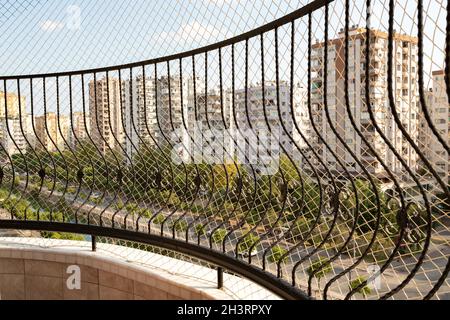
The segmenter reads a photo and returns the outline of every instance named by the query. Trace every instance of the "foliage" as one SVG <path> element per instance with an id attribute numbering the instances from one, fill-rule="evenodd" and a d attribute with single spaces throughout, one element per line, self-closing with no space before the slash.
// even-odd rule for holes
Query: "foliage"
<path id="1" fill-rule="evenodd" d="M 282 262 L 285 262 L 287 258 L 287 256 L 283 257 L 288 251 L 284 248 L 278 245 L 277 245 L 273 247 L 270 254 L 269 253 L 268 260 L 271 262 L 278 263 L 282 259 L 281 263 Z"/>
<path id="2" fill-rule="evenodd" d="M 349 283 L 349 289 L 352 290 L 353 290 L 367 281 L 367 279 L 361 276 L 353 280 Z M 355 291 L 360 294 L 365 298 L 370 294 L 371 294 L 371 290 L 367 283 L 360 288 Z"/>
<path id="3" fill-rule="evenodd" d="M 156 215 L 152 221 L 155 224 L 159 225 L 163 223 L 166 217 L 161 213 L 160 213 Z"/>
<path id="4" fill-rule="evenodd" d="M 227 230 L 223 228 L 219 228 L 213 233 L 212 238 L 212 242 L 217 244 L 218 243 L 222 243 L 225 238 L 226 234 L 227 234 Z"/>
<path id="5" fill-rule="evenodd" d="M 55 239 L 70 240 L 83 241 L 84 239 L 85 238 L 81 235 L 69 233 L 65 233 L 46 231 L 41 231 L 41 236 L 45 238 Z"/>
<path id="6" fill-rule="evenodd" d="M 198 236 L 202 236 L 206 235 L 206 230 L 204 225 L 202 224 L 197 224 L 195 227 L 195 232 Z"/>
<path id="7" fill-rule="evenodd" d="M 153 215 L 151 210 L 149 209 L 142 208 L 137 211 L 139 215 L 145 218 L 151 218 L 152 216 Z"/>
<path id="8" fill-rule="evenodd" d="M 174 230 L 180 232 L 184 232 L 186 231 L 188 227 L 188 223 L 184 220 L 180 220 L 175 222 L 174 221 L 171 225 L 171 229 L 172 228 L 176 229 Z"/>
<path id="9" fill-rule="evenodd" d="M 126 204 L 126 206 L 125 207 L 128 212 L 128 213 L 132 213 L 136 212 L 136 211 L 138 208 L 138 204 L 130 202 L 131 203 Z"/>
<path id="10" fill-rule="evenodd" d="M 292 236 L 298 240 L 304 239 L 304 238 L 309 231 L 310 233 L 311 227 L 312 229 L 313 222 L 308 219 L 305 217 L 302 217 L 298 218 L 293 227 L 291 231 L 292 232 Z"/>
<path id="11" fill-rule="evenodd" d="M 322 257 L 320 257 L 313 262 L 312 262 L 310 266 L 307 268 L 307 272 L 309 276 L 312 276 L 314 273 L 314 277 L 319 280 L 325 276 L 332 271 L 332 267 L 330 262 L 329 262 L 328 258 Z"/>
<path id="12" fill-rule="evenodd" d="M 240 253 L 244 253 L 249 251 L 252 246 L 260 240 L 261 239 L 257 236 L 251 233 L 249 233 L 243 240 L 243 241 L 239 243 L 238 248 L 238 252 Z"/>

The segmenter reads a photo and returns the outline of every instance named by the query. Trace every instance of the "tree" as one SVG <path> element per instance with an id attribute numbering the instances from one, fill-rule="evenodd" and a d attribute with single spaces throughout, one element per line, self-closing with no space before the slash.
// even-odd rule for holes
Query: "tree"
<path id="1" fill-rule="evenodd" d="M 165 218 L 166 217 L 162 214 L 160 213 L 155 216 L 155 218 L 151 221 L 155 224 L 160 225 L 164 222 Z"/>
<path id="2" fill-rule="evenodd" d="M 259 237 L 251 233 L 250 233 L 239 243 L 238 248 L 238 252 L 242 254 L 247 252 L 250 254 L 250 252 L 248 252 L 253 245 L 259 241 L 260 239 Z"/>
<path id="3" fill-rule="evenodd" d="M 313 222 L 305 217 L 303 216 L 299 218 L 298 218 L 294 225 L 292 229 L 292 235 L 297 241 L 300 240 L 308 240 L 304 238 L 308 232 L 310 232 Z"/>
<path id="4" fill-rule="evenodd" d="M 367 279 L 361 276 L 355 279 L 349 283 L 349 289 L 352 290 L 356 289 L 358 287 L 364 283 L 365 283 L 362 287 L 356 290 L 356 292 L 360 294 L 365 298 L 370 294 L 371 294 L 371 290 L 369 286 L 367 284 Z"/>
<path id="5" fill-rule="evenodd" d="M 202 224 L 197 224 L 195 227 L 195 233 L 199 236 L 207 235 L 206 234 L 205 226 Z"/>
<path id="6" fill-rule="evenodd" d="M 397 224 L 396 218 L 397 208 L 392 206 L 388 206 L 386 194 L 380 190 L 379 185 L 374 186 L 368 181 L 360 179 L 356 179 L 354 183 L 356 191 L 350 186 L 348 188 L 348 196 L 341 200 L 341 210 L 343 210 L 350 213 L 356 209 L 356 194 L 358 198 L 358 211 L 359 215 L 356 224 L 356 231 L 362 235 L 375 230 L 379 213 L 381 226 L 390 223 Z M 378 201 L 377 202 L 377 196 L 378 194 Z"/>
<path id="7" fill-rule="evenodd" d="M 212 242 L 216 243 L 222 243 L 225 238 L 226 234 L 227 234 L 227 230 L 223 228 L 219 228 L 213 233 L 212 238 Z"/>
<path id="8" fill-rule="evenodd" d="M 178 220 L 180 221 L 174 222 L 171 224 L 171 228 L 173 228 L 178 232 L 184 232 L 186 231 L 188 227 L 188 223 L 184 220 Z"/>
<path id="9" fill-rule="evenodd" d="M 277 263 L 281 261 L 281 262 L 285 262 L 287 258 L 287 256 L 283 257 L 287 252 L 287 250 L 278 245 L 275 245 L 271 250 L 271 252 L 268 257 L 268 260 L 271 262 Z M 280 260 L 283 259 L 282 261 Z"/>
<path id="10" fill-rule="evenodd" d="M 307 269 L 308 276 L 312 276 L 317 279 L 319 289 L 320 291 L 320 280 L 332 271 L 332 267 L 331 264 L 327 258 L 323 257 L 320 257 L 312 263 L 311 264 Z"/>

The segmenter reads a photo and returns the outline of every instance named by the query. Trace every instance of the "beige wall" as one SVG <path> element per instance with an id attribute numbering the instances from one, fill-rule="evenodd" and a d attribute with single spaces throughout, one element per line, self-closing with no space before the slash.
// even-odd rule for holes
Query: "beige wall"
<path id="1" fill-rule="evenodd" d="M 99 263 L 99 267 L 93 267 L 77 263 L 67 263 L 48 260 L 61 260 L 62 255 L 39 253 L 41 260 L 30 258 L 10 258 L 0 257 L 0 292 L 2 301 L 14 299 L 23 300 L 49 299 L 68 300 L 72 299 L 107 300 L 123 299 L 127 300 L 140 299 L 184 299 L 213 299 L 201 291 L 158 277 L 152 277 L 142 272 L 129 270 L 126 266 L 114 265 L 111 261 L 109 267 L 115 271 L 102 270 L 103 263 Z M 81 290 L 68 290 L 66 283 L 68 276 L 67 267 L 74 264 L 80 266 L 81 274 Z M 96 259 L 92 256 L 92 260 Z M 122 276 L 125 274 L 130 276 Z"/>

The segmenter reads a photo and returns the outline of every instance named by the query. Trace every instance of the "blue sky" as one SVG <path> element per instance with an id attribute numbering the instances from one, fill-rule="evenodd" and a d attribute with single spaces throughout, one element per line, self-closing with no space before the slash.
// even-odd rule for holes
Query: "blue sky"
<path id="1" fill-rule="evenodd" d="M 214 42 L 246 31 L 286 14 L 310 1 L 307 0 L 132 0 L 0 0 L 2 12 L 0 19 L 0 74 L 36 73 L 79 69 L 119 64 L 152 58 L 186 50 Z M 424 0 L 427 19 L 426 27 L 434 26 L 434 21 L 438 21 L 440 28 L 445 28 L 445 11 L 441 0 Z M 417 32 L 410 26 L 411 20 L 405 12 L 411 15 L 415 14 L 415 1 L 402 1 L 397 1 L 398 21 L 401 21 L 403 32 L 408 33 Z M 387 12 L 382 9 L 387 7 L 387 0 L 374 0 L 374 27 L 387 28 Z M 337 0 L 331 7 L 331 33 L 342 27 L 343 19 L 342 0 Z M 364 24 L 364 0 L 352 1 L 352 23 Z M 435 32 L 434 28 L 429 30 L 430 39 L 425 41 L 428 48 L 443 41 L 443 29 Z M 442 58 L 439 49 L 429 53 L 437 62 L 433 69 L 437 68 Z M 80 22 L 76 22 L 78 14 Z"/>
<path id="2" fill-rule="evenodd" d="M 3 6 L 9 5 L 10 9 L 2 18 L 0 30 L 0 74 L 17 74 L 69 70 L 118 64 L 146 59 L 186 50 L 220 40 L 253 28 L 296 9 L 308 0 L 269 1 L 265 0 L 133 0 L 126 1 L 114 0 L 76 0 L 72 1 L 50 0 L 37 1 L 33 0 L 0 0 Z M 78 11 L 80 19 L 78 27 L 73 23 Z M 32 1 L 31 5 L 20 8 L 18 2 L 26 3 Z"/>
<path id="3" fill-rule="evenodd" d="M 187 50 L 218 41 L 254 28 L 286 14 L 304 5 L 310 0 L 102 0 L 0 0 L 0 71 L 2 75 L 40 73 L 81 69 L 114 65 L 153 58 Z M 443 50 L 445 43 L 445 8 L 442 0 L 424 0 L 425 16 L 425 74 L 443 67 Z M 413 22 L 416 18 L 416 1 L 397 0 L 396 5 L 396 30 L 403 33 L 415 35 L 417 31 Z M 306 69 L 306 19 L 297 22 L 296 77 L 305 83 Z M 337 0 L 330 5 L 330 38 L 335 37 L 340 28 L 344 27 L 343 0 Z M 387 0 L 374 0 L 372 28 L 387 30 Z M 351 1 L 351 24 L 365 25 L 365 0 Z M 259 70 L 258 43 L 250 41 L 250 55 L 249 78 L 258 81 L 259 71 L 252 74 L 252 68 Z M 313 14 L 313 38 L 323 39 L 323 9 Z M 280 79 L 289 79 L 289 56 L 280 52 Z M 268 35 L 266 43 L 267 49 L 266 58 L 269 62 L 266 70 L 269 78 L 273 62 L 273 35 Z M 288 50 L 289 28 L 280 28 L 280 50 Z M 243 77 L 242 66 L 238 63 L 237 82 L 242 85 Z M 236 52 L 237 60 L 243 62 L 243 49 L 238 46 Z M 197 66 L 201 70 L 201 56 Z M 224 68 L 230 68 L 224 61 Z"/>

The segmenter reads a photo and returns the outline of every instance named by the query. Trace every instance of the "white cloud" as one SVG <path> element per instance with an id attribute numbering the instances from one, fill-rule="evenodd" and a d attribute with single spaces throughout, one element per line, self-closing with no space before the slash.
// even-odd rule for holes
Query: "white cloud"
<path id="1" fill-rule="evenodd" d="M 61 21 L 49 20 L 44 20 L 46 21 L 41 21 L 39 25 L 42 30 L 45 31 L 49 31 L 49 32 L 61 29 L 64 27 L 64 23 L 60 22 Z"/>
<path id="2" fill-rule="evenodd" d="M 227 3 L 228 4 L 235 4 L 240 2 L 243 0 L 203 0 L 206 2 L 212 3 L 216 5 L 219 4 Z"/>
<path id="3" fill-rule="evenodd" d="M 187 23 L 178 28 L 177 30 L 168 32 L 163 32 L 152 36 L 152 39 L 161 42 L 173 41 L 179 43 L 186 42 L 205 43 L 209 43 L 217 41 L 221 35 L 226 36 L 227 34 L 218 29 L 213 26 L 209 25 L 203 25 L 197 21 L 192 21 L 194 22 Z"/>

